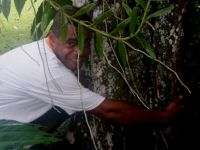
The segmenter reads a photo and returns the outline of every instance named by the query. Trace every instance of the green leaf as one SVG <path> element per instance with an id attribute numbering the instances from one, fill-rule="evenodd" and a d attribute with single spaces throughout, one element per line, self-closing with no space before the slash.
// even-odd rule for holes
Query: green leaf
<path id="1" fill-rule="evenodd" d="M 54 2 L 55 3 L 62 7 L 66 5 L 71 5 L 72 6 L 73 5 L 72 0 L 53 0 Z"/>
<path id="2" fill-rule="evenodd" d="M 36 28 L 41 21 L 44 9 L 44 8 L 47 3 L 46 1 L 43 1 L 40 5 L 37 12 L 32 24 L 31 29 L 31 35 L 33 35 L 35 31 Z"/>
<path id="3" fill-rule="evenodd" d="M 48 3 L 47 3 L 44 8 L 44 11 L 42 12 L 44 12 L 42 16 L 41 23 L 41 29 L 44 31 L 49 24 L 56 14 L 56 10 Z"/>
<path id="4" fill-rule="evenodd" d="M 47 27 L 48 21 L 48 13 L 46 13 L 45 10 L 42 16 L 42 19 L 40 23 L 41 24 L 41 28 L 44 32 L 46 25 Z"/>
<path id="5" fill-rule="evenodd" d="M 163 2 L 163 0 L 150 0 L 153 2 Z"/>
<path id="6" fill-rule="evenodd" d="M 22 10 L 26 1 L 27 0 L 14 0 L 15 6 L 19 16 L 20 16 Z"/>
<path id="7" fill-rule="evenodd" d="M 151 57 L 151 58 L 156 59 L 155 51 L 152 46 L 151 46 L 149 42 L 146 41 L 146 39 L 140 36 L 137 36 L 137 38 L 142 46 Z"/>
<path id="8" fill-rule="evenodd" d="M 123 66 L 126 66 L 127 57 L 127 53 L 126 48 L 123 42 L 119 40 L 118 43 L 118 53 L 120 61 L 122 62 Z"/>
<path id="9" fill-rule="evenodd" d="M 46 1 L 43 1 L 40 5 L 37 12 L 32 24 L 31 29 L 31 34 L 32 36 L 35 31 L 36 27 L 42 22 L 43 22 L 42 24 L 42 28 L 46 28 L 49 24 L 55 15 L 57 11 Z M 61 7 L 65 7 L 67 5 L 72 5 L 72 1 L 70 0 L 55 0 L 53 1 Z M 47 12 L 45 16 L 44 17 L 44 12 Z"/>
<path id="10" fill-rule="evenodd" d="M 1 0 L 0 1 L 0 15 L 2 11 L 2 4 Z"/>
<path id="11" fill-rule="evenodd" d="M 103 12 L 101 15 L 94 19 L 93 23 L 93 27 L 94 26 L 98 24 L 101 23 L 107 18 L 113 15 L 113 12 L 110 10 L 106 10 L 108 11 Z"/>
<path id="12" fill-rule="evenodd" d="M 68 21 L 67 18 L 63 15 L 62 14 L 62 18 L 61 31 L 60 29 L 61 33 L 61 38 L 63 42 L 64 40 L 64 43 L 67 39 L 67 38 L 68 24 L 67 26 Z"/>
<path id="13" fill-rule="evenodd" d="M 100 58 L 104 57 L 103 56 L 104 44 L 104 43 L 102 34 L 101 34 L 97 32 L 96 33 L 96 40 L 95 44 L 97 52 Z"/>
<path id="14" fill-rule="evenodd" d="M 170 12 L 171 12 L 172 9 L 174 9 L 174 5 L 170 5 L 169 7 L 166 7 L 155 12 L 149 15 L 147 18 L 148 19 L 155 17 L 161 16 L 166 14 Z"/>
<path id="15" fill-rule="evenodd" d="M 138 17 L 137 13 L 137 9 L 135 6 L 132 10 L 131 15 L 131 20 L 129 25 L 129 29 L 130 33 L 133 33 L 131 34 L 135 33 L 135 30 L 137 22 L 137 17 Z"/>
<path id="16" fill-rule="evenodd" d="M 110 34 L 114 34 L 120 31 L 125 29 L 125 27 L 129 24 L 130 20 L 130 16 L 129 18 L 127 18 L 118 24 L 110 33 Z"/>
<path id="17" fill-rule="evenodd" d="M 125 3 L 123 1 L 122 5 L 128 16 L 131 16 L 132 11 L 130 7 Z"/>
<path id="18" fill-rule="evenodd" d="M 31 34 L 34 38 L 35 39 L 40 39 L 44 33 L 47 29 L 47 28 L 50 24 L 56 13 L 56 11 L 50 4 L 45 1 L 44 3 L 41 3 L 39 7 L 36 15 L 33 21 L 31 29 Z"/>
<path id="19" fill-rule="evenodd" d="M 147 0 L 135 0 L 137 4 L 143 7 L 144 9 L 146 6 Z"/>
<path id="20" fill-rule="evenodd" d="M 24 124 L 17 122 L 13 121 L 1 120 L 0 123 L 0 149 L 3 150 L 10 149 L 21 150 L 25 149 L 24 147 L 29 145 L 40 144 L 48 144 L 58 142 L 59 140 L 52 136 L 52 135 L 40 130 L 39 127 L 39 126 L 28 124 Z"/>
<path id="21" fill-rule="evenodd" d="M 72 6 L 68 4 L 66 4 L 61 7 L 64 9 L 66 9 L 71 7 L 72 9 Z"/>
<path id="22" fill-rule="evenodd" d="M 6 18 L 8 21 L 8 17 L 10 13 L 11 4 L 11 0 L 2 0 L 2 10 L 3 14 Z"/>
<path id="23" fill-rule="evenodd" d="M 82 15 L 90 11 L 95 8 L 96 4 L 94 3 L 90 3 L 86 5 L 85 6 L 80 8 L 73 16 L 73 17 L 77 17 Z"/>
<path id="24" fill-rule="evenodd" d="M 34 40 L 38 40 L 42 37 L 43 33 L 42 29 L 41 28 L 41 24 L 39 24 L 36 28 L 34 33 L 33 34 L 33 38 Z"/>
<path id="25" fill-rule="evenodd" d="M 80 24 L 78 24 L 78 44 L 80 51 L 81 55 L 83 53 L 84 47 L 84 30 L 82 25 Z"/>

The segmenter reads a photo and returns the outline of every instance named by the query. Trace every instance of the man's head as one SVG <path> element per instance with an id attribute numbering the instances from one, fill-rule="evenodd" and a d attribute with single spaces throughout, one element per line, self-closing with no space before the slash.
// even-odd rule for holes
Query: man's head
<path id="1" fill-rule="evenodd" d="M 52 26 L 52 30 L 49 33 L 47 37 L 49 42 L 49 44 L 55 54 L 62 63 L 68 68 L 73 71 L 77 69 L 77 61 L 79 53 L 80 55 L 79 59 L 79 63 L 82 64 L 83 60 L 83 59 L 87 57 L 89 53 L 89 48 L 90 34 L 88 29 L 86 29 L 84 30 L 85 42 L 85 46 L 82 54 L 80 54 L 80 49 L 79 49 L 78 45 L 77 36 L 77 24 L 76 24 L 72 22 L 68 21 L 68 24 L 66 25 L 67 31 L 67 37 L 66 41 L 63 41 L 62 37 L 61 39 L 61 14 L 59 13 L 55 16 L 54 21 L 54 22 Z M 66 13 L 70 15 L 73 15 L 78 9 L 73 7 L 71 8 L 66 10 Z M 85 15 L 83 16 L 81 16 L 77 19 L 81 19 L 85 20 L 89 18 Z"/>

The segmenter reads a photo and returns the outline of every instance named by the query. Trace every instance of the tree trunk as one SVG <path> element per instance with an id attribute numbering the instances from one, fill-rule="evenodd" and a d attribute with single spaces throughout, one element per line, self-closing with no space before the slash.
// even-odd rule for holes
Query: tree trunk
<path id="1" fill-rule="evenodd" d="M 157 128 L 146 126 L 142 126 L 128 127 L 117 124 L 113 124 L 90 114 L 87 115 L 94 138 L 95 143 L 98 150 L 132 150 L 130 149 L 138 150 L 147 149 L 158 150 L 173 149 L 173 140 L 177 132 L 173 131 L 177 129 L 176 122 L 161 128 Z M 144 101 L 146 105 L 152 109 L 163 109 L 166 104 L 176 96 L 183 91 L 187 93 L 188 91 L 182 86 L 173 73 L 157 62 L 150 59 L 139 53 L 129 51 L 129 57 L 130 69 L 127 69 L 129 74 L 127 76 L 128 81 L 133 89 L 137 92 L 139 97 Z M 183 26 L 185 15 L 188 9 L 188 6 L 193 7 L 194 2 L 187 0 L 171 0 L 169 1 L 165 1 L 161 3 L 151 2 L 153 3 L 150 11 L 152 12 L 170 4 L 175 3 L 175 7 L 172 12 L 167 15 L 159 17 L 151 21 L 149 27 L 148 25 L 143 28 L 142 32 L 149 40 L 151 44 L 154 47 L 157 58 L 180 75 L 181 71 L 181 65 L 182 61 L 181 57 L 186 57 L 180 53 L 182 50 L 181 43 L 184 37 L 184 30 Z M 97 55 L 94 46 L 94 40 L 91 41 L 91 49 L 90 63 L 83 67 L 81 77 L 83 84 L 94 91 L 106 97 L 119 99 L 125 101 L 141 104 L 136 96 L 131 93 L 129 88 L 121 77 L 108 63 L 105 57 L 101 60 Z M 83 113 L 76 113 L 70 120 L 70 125 L 67 125 L 69 129 L 67 133 L 67 139 L 73 144 L 77 145 L 82 150 L 92 150 L 96 148 L 93 145 L 87 125 L 86 125 Z M 106 55 L 111 63 L 112 64 L 117 64 L 116 60 L 108 40 L 104 44 Z M 111 0 L 106 2 L 112 6 L 115 3 Z M 130 6 L 136 5 L 131 0 L 130 2 Z M 100 2 L 98 7 L 102 8 L 102 4 Z"/>

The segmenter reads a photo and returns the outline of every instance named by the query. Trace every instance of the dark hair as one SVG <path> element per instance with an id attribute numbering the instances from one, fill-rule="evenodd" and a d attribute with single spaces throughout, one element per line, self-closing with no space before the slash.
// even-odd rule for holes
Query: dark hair
<path id="1" fill-rule="evenodd" d="M 57 12 L 57 13 L 54 18 L 53 21 L 53 23 L 51 27 L 51 31 L 58 37 L 60 37 L 61 28 L 62 22 L 62 14 L 61 12 Z M 80 8 L 74 7 L 73 6 L 65 8 L 65 13 L 71 16 L 75 14 Z M 77 19 L 86 21 L 90 21 L 90 18 L 88 14 L 85 14 L 75 17 Z M 68 23 L 73 23 L 73 25 L 77 26 L 77 23 L 76 23 L 72 21 L 68 21 Z"/>

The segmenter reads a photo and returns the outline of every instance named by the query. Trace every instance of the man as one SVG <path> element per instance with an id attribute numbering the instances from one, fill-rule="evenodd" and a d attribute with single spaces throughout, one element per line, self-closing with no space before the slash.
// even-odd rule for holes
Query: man
<path id="1" fill-rule="evenodd" d="M 64 121 L 67 117 L 76 112 L 85 110 L 107 120 L 126 125 L 133 125 L 149 123 L 150 124 L 162 124 L 166 123 L 175 116 L 179 108 L 180 97 L 173 101 L 166 107 L 164 111 L 160 111 L 148 110 L 142 107 L 141 107 L 116 100 L 112 100 L 93 92 L 79 84 L 78 80 L 73 73 L 77 68 L 77 63 L 82 63 L 83 59 L 87 58 L 89 51 L 89 46 L 86 42 L 83 52 L 78 59 L 80 51 L 77 42 L 76 26 L 71 23 L 68 24 L 67 39 L 65 42 L 60 37 L 60 32 L 55 20 L 52 30 L 51 30 L 45 39 L 21 46 L 10 51 L 0 57 L 0 119 L 15 120 L 19 122 L 28 123 L 40 124 L 48 130 Z M 85 29 L 86 39 L 88 39 L 88 31 Z"/>

